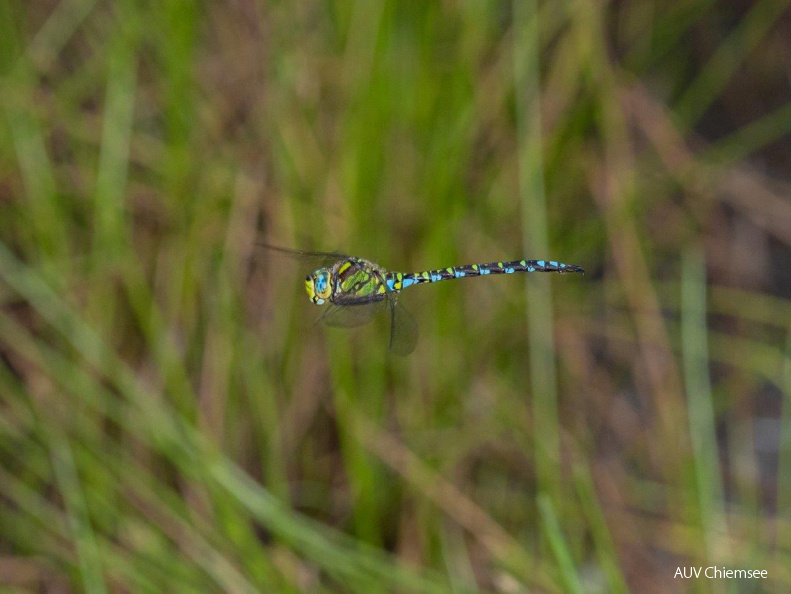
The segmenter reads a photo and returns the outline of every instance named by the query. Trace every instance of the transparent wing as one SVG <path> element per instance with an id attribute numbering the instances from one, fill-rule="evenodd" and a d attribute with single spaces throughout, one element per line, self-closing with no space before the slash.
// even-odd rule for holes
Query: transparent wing
<path id="1" fill-rule="evenodd" d="M 386 309 L 386 304 L 385 300 L 375 301 L 375 302 L 340 305 L 336 304 L 330 304 L 319 319 L 320 322 L 326 325 L 336 327 L 353 327 L 365 325 L 371 321 L 376 314 Z"/>
<path id="2" fill-rule="evenodd" d="M 387 302 L 390 315 L 390 337 L 389 348 L 392 353 L 403 356 L 407 355 L 413 351 L 417 343 L 419 334 L 417 322 L 408 310 L 395 298 L 389 298 Z"/>
<path id="3" fill-rule="evenodd" d="M 277 255 L 286 257 L 304 264 L 307 272 L 332 265 L 341 260 L 348 258 L 346 254 L 335 252 L 326 252 L 295 250 L 272 245 L 257 241 L 256 245 L 261 251 L 261 257 L 267 257 L 271 255 Z"/>
<path id="4" fill-rule="evenodd" d="M 329 326 L 340 327 L 353 327 L 368 324 L 378 313 L 387 312 L 389 320 L 389 350 L 396 355 L 407 355 L 413 351 L 418 341 L 418 326 L 414 318 L 404 306 L 393 297 L 389 296 L 382 300 L 362 304 L 330 305 L 319 319 L 320 322 Z"/>

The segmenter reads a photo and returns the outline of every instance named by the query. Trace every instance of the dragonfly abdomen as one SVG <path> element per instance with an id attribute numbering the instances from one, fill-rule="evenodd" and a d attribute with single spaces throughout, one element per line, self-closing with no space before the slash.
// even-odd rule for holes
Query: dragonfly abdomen
<path id="1" fill-rule="evenodd" d="M 415 284 L 430 283 L 459 278 L 483 276 L 491 274 L 510 274 L 518 272 L 556 272 L 560 273 L 575 272 L 584 273 L 583 269 L 578 266 L 555 261 L 543 260 L 521 260 L 517 261 L 497 262 L 482 264 L 472 264 L 413 273 L 386 273 L 387 290 L 392 291 L 399 291 Z"/>

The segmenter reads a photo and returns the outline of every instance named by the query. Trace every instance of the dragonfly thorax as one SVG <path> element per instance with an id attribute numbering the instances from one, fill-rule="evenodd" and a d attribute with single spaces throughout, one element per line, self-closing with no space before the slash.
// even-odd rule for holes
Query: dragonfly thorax
<path id="1" fill-rule="evenodd" d="M 350 257 L 336 262 L 333 266 L 317 269 L 306 277 L 305 286 L 309 297 L 314 304 L 321 305 L 328 301 L 336 305 L 359 305 L 384 300 L 387 288 L 385 279 L 386 273 L 381 267 L 369 261 L 354 257 Z"/>

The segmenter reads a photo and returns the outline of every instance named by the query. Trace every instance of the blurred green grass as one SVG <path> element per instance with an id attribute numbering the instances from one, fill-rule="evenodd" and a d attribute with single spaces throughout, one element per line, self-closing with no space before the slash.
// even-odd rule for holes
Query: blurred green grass
<path id="1" fill-rule="evenodd" d="M 773 0 L 720 4 L 699 0 L 628 3 L 463 1 L 436 3 L 361 2 L 99 3 L 88 0 L 27 3 L 0 2 L 0 582 L 12 589 L 110 591 L 448 591 L 648 591 L 720 589 L 721 584 L 672 580 L 678 565 L 768 569 L 767 591 L 791 586 L 791 496 L 788 322 L 791 317 L 788 145 L 791 117 L 783 57 L 789 55 L 788 2 Z M 409 359 L 390 358 L 382 325 L 341 333 L 310 326 L 317 313 L 305 298 L 298 264 L 274 260 L 255 246 L 259 240 L 306 249 L 343 249 L 401 271 L 520 257 L 549 257 L 585 266 L 586 277 L 493 278 L 412 289 L 402 298 L 420 323 L 422 341 Z"/>

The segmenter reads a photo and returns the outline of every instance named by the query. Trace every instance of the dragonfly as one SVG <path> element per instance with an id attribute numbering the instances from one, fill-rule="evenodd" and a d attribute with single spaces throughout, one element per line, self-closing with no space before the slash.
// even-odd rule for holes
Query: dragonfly
<path id="1" fill-rule="evenodd" d="M 389 316 L 389 350 L 398 355 L 406 355 L 414 351 L 418 338 L 418 326 L 414 318 L 398 299 L 402 291 L 412 286 L 434 283 L 454 279 L 480 277 L 495 274 L 507 274 L 541 272 L 572 273 L 585 273 L 581 266 L 550 260 L 520 260 L 461 265 L 409 273 L 390 271 L 369 260 L 336 252 L 308 252 L 259 243 L 264 248 L 303 260 L 318 263 L 318 267 L 305 276 L 305 289 L 311 302 L 326 307 L 318 320 L 328 326 L 345 327 L 361 326 L 371 321 L 377 313 L 386 312 Z"/>

